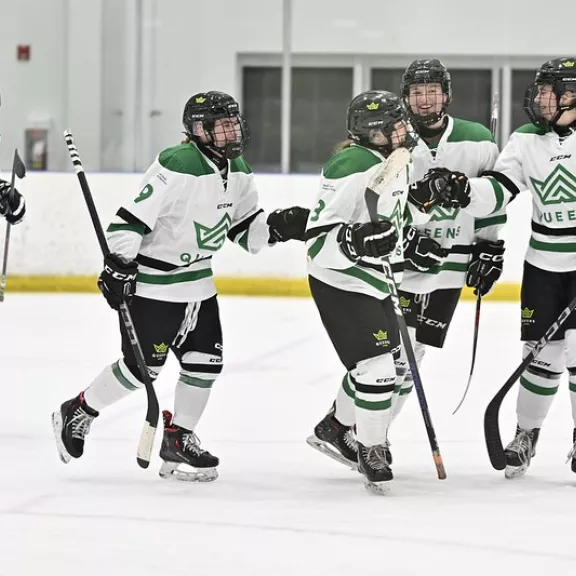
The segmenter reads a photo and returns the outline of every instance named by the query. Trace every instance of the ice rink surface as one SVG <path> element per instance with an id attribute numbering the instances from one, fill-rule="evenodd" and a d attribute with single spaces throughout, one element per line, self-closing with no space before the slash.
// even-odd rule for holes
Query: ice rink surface
<path id="1" fill-rule="evenodd" d="M 220 298 L 224 330 L 225 365 L 198 430 L 203 446 L 221 458 L 220 478 L 210 485 L 163 481 L 157 476 L 160 430 L 151 467 L 145 471 L 136 467 L 136 449 L 145 414 L 145 393 L 139 393 L 111 408 L 95 421 L 82 459 L 65 466 L 57 459 L 49 416 L 62 402 L 82 390 L 103 367 L 119 357 L 119 342 L 115 315 L 98 295 L 9 295 L 0 307 L 0 576 L 177 576 L 310 576 L 315 575 L 456 576 L 576 574 L 575 520 L 576 516 L 576 477 L 564 461 L 571 446 L 572 424 L 566 376 L 541 434 L 538 453 L 526 478 L 511 482 L 490 467 L 483 442 L 482 417 L 487 402 L 520 362 L 519 305 L 488 303 L 483 305 L 478 362 L 470 395 L 456 417 L 451 415 L 465 386 L 469 370 L 475 304 L 461 302 L 444 349 L 428 351 L 422 375 L 449 479 L 437 480 L 415 393 L 391 431 L 395 479 L 391 495 L 382 498 L 365 492 L 360 476 L 310 449 L 304 439 L 329 408 L 343 373 L 310 299 Z M 156 384 L 162 408 L 171 408 L 178 365 L 171 359 Z M 516 388 L 505 401 L 501 421 L 505 443 L 514 435 Z"/>

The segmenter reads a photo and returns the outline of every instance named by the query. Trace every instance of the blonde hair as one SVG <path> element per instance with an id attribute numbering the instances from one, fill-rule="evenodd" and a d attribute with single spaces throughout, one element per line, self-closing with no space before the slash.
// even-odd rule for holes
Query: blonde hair
<path id="1" fill-rule="evenodd" d="M 333 150 L 333 154 L 336 154 L 349 147 L 353 144 L 354 144 L 354 140 L 348 139 L 343 141 L 342 141 L 337 144 L 336 145 Z"/>

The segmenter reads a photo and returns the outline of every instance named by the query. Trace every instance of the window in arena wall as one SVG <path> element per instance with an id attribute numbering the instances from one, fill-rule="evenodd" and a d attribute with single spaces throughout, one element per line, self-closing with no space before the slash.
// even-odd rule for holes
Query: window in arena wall
<path id="1" fill-rule="evenodd" d="M 330 156 L 335 145 L 347 137 L 346 126 L 346 113 L 347 107 L 353 96 L 353 69 L 329 67 L 325 68 L 297 68 L 293 70 L 290 168 L 291 172 L 304 173 L 320 173 L 322 166 Z"/>
<path id="2" fill-rule="evenodd" d="M 245 157 L 252 167 L 254 171 L 266 173 L 278 173 L 281 169 L 281 67 L 242 67 L 242 111 L 250 128 L 251 139 L 245 153 Z"/>
<path id="3" fill-rule="evenodd" d="M 298 173 L 319 173 L 322 166 L 330 156 L 335 145 L 346 138 L 346 110 L 353 94 L 353 68 L 327 67 L 293 67 L 292 72 L 290 171 Z M 244 155 L 256 172 L 279 173 L 281 168 L 281 67 L 265 67 L 243 66 L 242 71 L 242 108 L 251 132 L 251 141 Z"/>
<path id="4" fill-rule="evenodd" d="M 468 120 L 479 122 L 488 127 L 490 123 L 492 94 L 492 69 L 471 69 L 449 68 L 452 80 L 452 88 L 453 98 L 449 111 L 452 116 Z M 378 68 L 371 68 L 371 89 L 388 90 L 399 94 L 403 69 L 392 68 L 388 69 Z"/>
<path id="5" fill-rule="evenodd" d="M 524 95 L 526 88 L 534 81 L 535 73 L 535 69 L 521 69 L 512 71 L 512 115 L 511 130 L 513 131 L 524 124 L 529 123 L 529 120 L 523 109 Z"/>

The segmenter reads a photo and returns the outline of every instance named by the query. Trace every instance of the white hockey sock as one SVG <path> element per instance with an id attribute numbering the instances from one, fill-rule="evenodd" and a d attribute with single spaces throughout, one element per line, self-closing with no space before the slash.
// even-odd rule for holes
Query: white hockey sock
<path id="1" fill-rule="evenodd" d="M 357 366 L 351 373 L 353 377 L 356 391 L 355 395 L 356 435 L 357 440 L 366 446 L 382 445 L 387 439 L 387 434 L 392 412 L 391 408 L 396 378 L 393 358 L 391 354 L 386 354 L 359 362 Z"/>
<path id="2" fill-rule="evenodd" d="M 205 408 L 209 398 L 214 379 L 208 379 L 208 375 L 204 378 L 200 378 L 181 371 L 175 392 L 174 411 L 173 424 L 189 430 L 195 430 Z"/>
<path id="3" fill-rule="evenodd" d="M 115 403 L 137 389 L 144 385 L 135 378 L 126 366 L 123 360 L 119 360 L 111 365 L 106 367 L 93 381 L 84 392 L 84 397 L 87 404 L 90 408 L 99 412 L 103 409 Z"/>
<path id="4" fill-rule="evenodd" d="M 565 366 L 564 353 L 564 341 L 552 341 L 545 346 L 537 357 L 520 376 L 520 385 L 517 403 L 517 409 L 518 425 L 523 429 L 528 430 L 541 427 L 548 412 L 558 388 L 560 378 Z M 534 342 L 525 342 L 523 353 L 524 357 L 532 350 Z"/>
<path id="5" fill-rule="evenodd" d="M 354 385 L 348 373 L 344 377 L 338 391 L 335 404 L 335 418 L 342 424 L 346 426 L 353 426 L 355 423 L 355 390 Z"/>
<path id="6" fill-rule="evenodd" d="M 411 374 L 410 374 L 405 377 L 403 382 L 399 389 L 395 395 L 393 402 L 392 417 L 392 421 L 394 421 L 403 408 L 410 395 L 413 389 L 413 382 Z"/>
<path id="7" fill-rule="evenodd" d="M 541 427 L 549 410 L 555 395 L 558 389 L 559 378 L 551 379 L 530 373 L 525 371 L 520 378 L 520 387 L 518 396 L 517 407 L 518 424 L 522 429 L 529 430 Z"/>
<path id="8" fill-rule="evenodd" d="M 574 424 L 574 428 L 576 428 L 576 376 L 576 369 L 572 368 L 568 370 L 570 370 L 569 383 L 569 391 L 571 403 L 572 413 Z M 575 372 L 573 375 L 572 370 Z"/>
<path id="9" fill-rule="evenodd" d="M 406 403 L 413 389 L 414 384 L 413 377 L 406 358 L 403 351 L 402 358 L 407 365 L 404 378 L 402 379 L 398 393 L 393 403 L 392 422 L 396 419 Z M 415 341 L 415 333 L 412 328 L 410 334 L 418 369 L 421 369 L 422 364 L 426 349 L 425 345 Z"/>

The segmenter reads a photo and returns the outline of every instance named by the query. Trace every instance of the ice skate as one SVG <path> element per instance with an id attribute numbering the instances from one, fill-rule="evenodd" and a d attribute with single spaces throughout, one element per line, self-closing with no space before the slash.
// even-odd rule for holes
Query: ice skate
<path id="1" fill-rule="evenodd" d="M 86 405 L 83 392 L 80 395 L 63 403 L 58 411 L 55 411 L 52 415 L 52 423 L 58 452 L 59 456 L 63 463 L 67 463 L 73 458 L 79 458 L 83 455 L 85 436 L 89 433 L 92 422 L 99 414 Z"/>
<path id="2" fill-rule="evenodd" d="M 573 431 L 573 441 L 574 443 L 567 457 L 567 461 L 571 461 L 571 469 L 575 474 L 576 472 L 576 427 Z"/>
<path id="3" fill-rule="evenodd" d="M 393 474 L 389 464 L 386 458 L 386 449 L 385 444 L 367 447 L 358 442 L 358 470 L 364 477 L 364 485 L 369 492 L 380 495 L 385 495 L 389 492 Z"/>
<path id="4" fill-rule="evenodd" d="M 306 441 L 311 447 L 338 462 L 354 470 L 357 470 L 357 443 L 355 439 L 352 427 L 341 424 L 334 416 L 334 406 L 332 409 L 314 429 L 314 434 L 308 437 Z"/>
<path id="5" fill-rule="evenodd" d="M 535 450 L 539 435 L 540 429 L 525 430 L 517 426 L 515 438 L 509 443 L 505 451 L 506 461 L 505 478 L 512 479 L 523 476 L 527 470 L 535 454 Z"/>
<path id="6" fill-rule="evenodd" d="M 194 432 L 174 425 L 172 421 L 172 414 L 168 411 L 163 411 L 164 433 L 159 457 L 163 460 L 159 473 L 162 478 L 169 480 L 179 480 L 193 482 L 212 482 L 219 476 L 216 469 L 219 463 L 219 459 L 201 448 L 199 439 Z M 185 465 L 190 468 L 180 469 L 179 465 Z"/>

